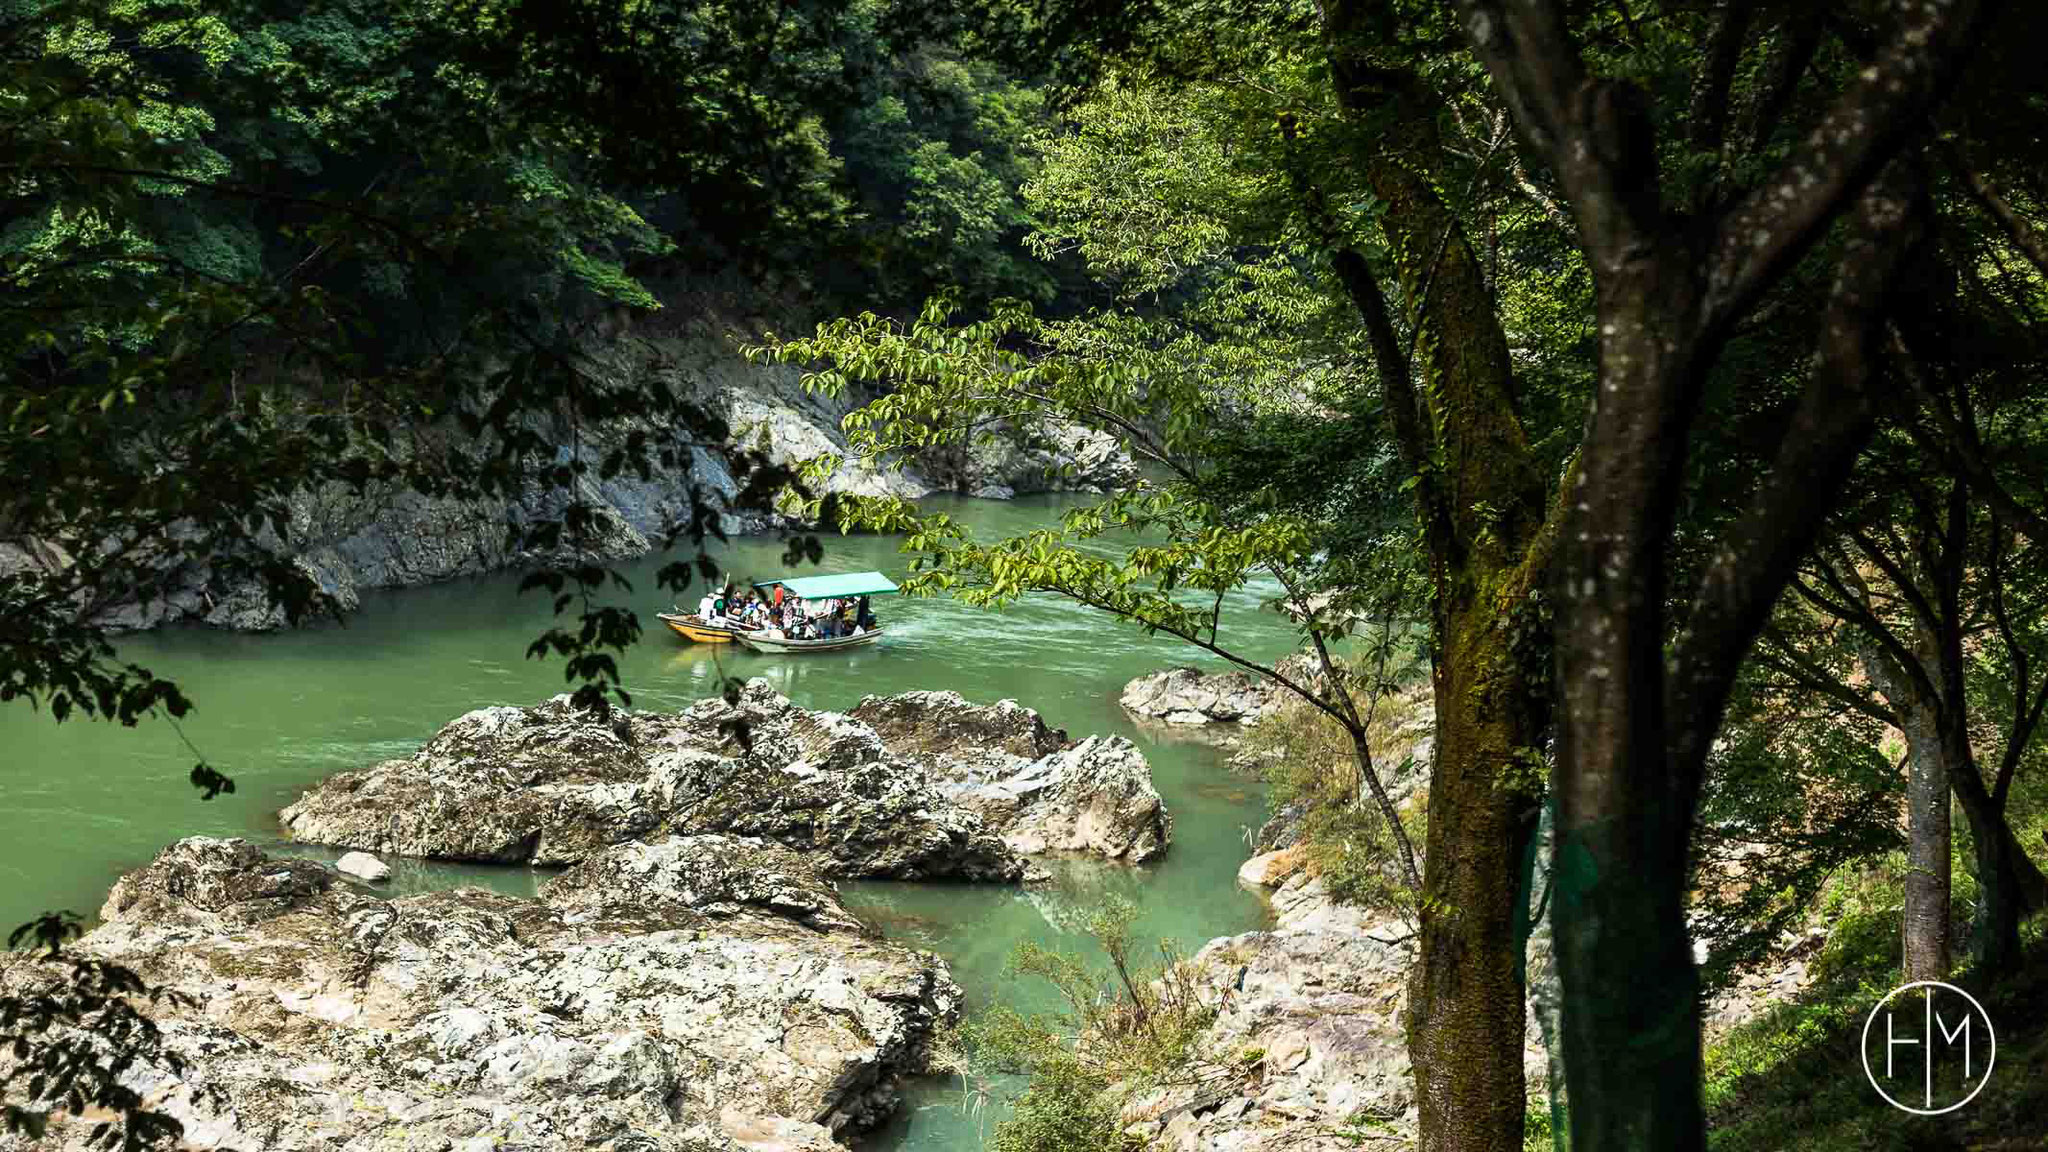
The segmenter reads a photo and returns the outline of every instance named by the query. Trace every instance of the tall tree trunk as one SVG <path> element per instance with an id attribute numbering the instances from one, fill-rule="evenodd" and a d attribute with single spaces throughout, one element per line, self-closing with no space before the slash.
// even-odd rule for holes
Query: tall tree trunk
<path id="1" fill-rule="evenodd" d="M 1369 266 L 1355 251 L 1338 252 L 1334 266 L 1359 307 L 1372 344 L 1395 440 L 1416 480 L 1415 496 L 1430 557 L 1437 749 L 1430 784 L 1417 965 L 1411 974 L 1408 1040 L 1415 1071 L 1420 1152 L 1521 1152 L 1526 1104 L 1522 1051 L 1526 1027 L 1522 866 L 1539 807 L 1526 780 L 1549 725 L 1549 690 L 1528 677 L 1514 645 L 1514 622 L 1541 576 L 1545 485 L 1516 412 L 1513 368 L 1492 292 L 1459 217 L 1432 174 L 1445 164 L 1436 130 L 1443 102 L 1420 78 L 1376 54 L 1388 34 L 1386 9 L 1354 0 L 1328 0 L 1322 10 L 1339 103 L 1350 113 L 1373 124 L 1379 146 L 1362 160 L 1364 176 L 1385 207 L 1380 219 L 1412 325 L 1420 388 Z"/>
<path id="2" fill-rule="evenodd" d="M 1906 981 L 1944 980 L 1950 970 L 1951 860 L 1950 769 L 1934 710 L 1918 704 L 1901 711 L 1907 743 L 1907 865 L 1902 922 L 1902 964 Z"/>
<path id="3" fill-rule="evenodd" d="M 1520 866 L 1534 831 L 1538 806 L 1526 791 L 1508 785 L 1507 775 L 1541 737 L 1532 730 L 1526 687 L 1505 670 L 1514 667 L 1502 629 L 1475 605 L 1463 604 L 1447 613 L 1448 635 L 1435 670 L 1437 751 L 1429 798 L 1419 962 L 1410 977 L 1408 1041 L 1417 1076 L 1421 1150 L 1520 1152 L 1526 1110 L 1523 1062 L 1526 1010 L 1522 963 Z"/>
<path id="4" fill-rule="evenodd" d="M 1697 978 L 1685 918 L 1690 841 L 1705 770 L 1734 680 L 1756 636 L 1818 532 L 1875 424 L 1871 390 L 1890 284 L 1922 213 L 1913 173 L 1893 158 L 1925 136 L 1931 112 L 1962 62 L 1991 0 L 1899 5 L 1890 40 L 1831 102 L 1802 151 L 1708 219 L 1673 214 L 1651 101 L 1639 87 L 1591 72 L 1572 35 L 1570 4 L 1454 0 L 1468 37 L 1531 152 L 1545 158 L 1572 208 L 1596 288 L 1599 363 L 1589 421 L 1554 559 L 1558 706 L 1556 940 L 1572 1098 L 1572 1146 L 1585 1152 L 1694 1152 L 1705 1147 Z M 1673 588 L 1668 557 L 1708 376 L 1734 328 L 1852 203 L 1858 224 L 1836 258 L 1836 280 L 1808 384 L 1746 509 L 1717 533 L 1712 558 L 1692 589 Z M 1691 606 L 1668 632 L 1665 606 L 1689 591 Z"/>
<path id="5" fill-rule="evenodd" d="M 1682 407 L 1662 398 L 1694 394 L 1700 369 L 1689 318 L 1697 313 L 1695 278 L 1669 262 L 1643 260 L 1612 270 L 1600 289 L 1601 384 L 1594 436 L 1589 437 L 1574 523 L 1562 545 L 1557 651 L 1561 702 L 1556 944 L 1564 991 L 1565 1046 L 1573 1096 L 1573 1145 L 1593 1149 L 1697 1150 L 1703 1146 L 1697 981 L 1685 916 L 1689 847 L 1697 792 L 1672 764 L 1665 686 L 1666 546 L 1681 477 L 1665 463 L 1685 453 Z"/>
<path id="6" fill-rule="evenodd" d="M 1952 965 L 1950 937 L 1952 862 L 1950 780 L 1955 771 L 1971 771 L 1969 764 L 1951 765 L 1949 757 L 1952 750 L 1944 737 L 1942 701 L 1928 696 L 1922 685 L 1939 684 L 1940 645 L 1922 621 L 1914 630 L 1910 653 L 1925 675 L 1915 678 L 1872 640 L 1867 642 L 1859 661 L 1889 706 L 1907 745 L 1906 811 L 1908 872 L 1906 876 L 1901 934 L 1902 967 L 1907 981 L 1944 979 Z"/>
<path id="7" fill-rule="evenodd" d="M 1983 973 L 2000 974 L 2016 970 L 2022 958 L 2019 925 L 2030 915 L 2048 906 L 2048 880 L 2019 842 L 2004 814 L 2003 805 L 1994 801 L 1974 767 L 1951 774 L 1951 787 L 1971 829 L 1979 892 L 1977 911 L 1973 920 L 1971 949 L 1973 962 Z M 1966 733 L 1957 731 L 1946 734 L 1951 746 L 1966 743 Z"/>

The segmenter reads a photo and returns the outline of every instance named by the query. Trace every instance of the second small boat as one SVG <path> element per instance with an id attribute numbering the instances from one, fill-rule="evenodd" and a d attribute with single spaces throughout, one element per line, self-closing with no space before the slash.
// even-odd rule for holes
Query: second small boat
<path id="1" fill-rule="evenodd" d="M 694 642 L 715 644 L 728 643 L 746 634 L 745 630 L 723 625 L 707 624 L 698 614 L 658 613 L 656 617 L 678 634 Z"/>

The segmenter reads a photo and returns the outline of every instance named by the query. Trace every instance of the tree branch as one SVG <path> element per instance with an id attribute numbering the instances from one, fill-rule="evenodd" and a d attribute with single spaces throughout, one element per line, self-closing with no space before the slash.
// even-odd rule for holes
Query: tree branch
<path id="1" fill-rule="evenodd" d="M 1604 82 L 1590 76 L 1566 26 L 1563 6 L 1551 0 L 1458 0 L 1456 7 L 1477 56 L 1484 63 L 1527 144 L 1555 170 L 1577 220 L 1582 244 L 1593 263 L 1610 265 L 1627 258 L 1662 228 L 1660 194 L 1647 105 L 1640 90 L 1631 85 Z"/>
<path id="2" fill-rule="evenodd" d="M 1362 255 L 1348 247 L 1333 254 L 1331 264 L 1363 320 L 1375 360 L 1394 437 L 1404 468 L 1417 479 L 1417 500 L 1432 554 L 1443 554 L 1450 541 L 1450 528 L 1436 480 L 1430 473 L 1431 443 L 1423 424 L 1410 361 L 1392 325 L 1385 296 Z"/>
<path id="3" fill-rule="evenodd" d="M 2048 243 L 1997 191 L 1983 174 L 1967 164 L 1959 149 L 1951 142 L 1944 149 L 1955 172 L 1961 177 L 1973 200 L 2000 224 L 2009 239 L 2043 277 L 2048 277 Z"/>
<path id="4" fill-rule="evenodd" d="M 1977 33 L 1999 0 L 1957 0 L 1949 5 L 1898 1 L 1899 25 L 1891 42 L 1849 84 L 1808 135 L 1805 147 L 1717 222 L 1702 316 L 1710 330 L 1741 315 L 1782 272 L 1806 253 L 1845 206 L 1852 202 L 1909 140 L 1926 131 L 1927 116 L 1944 95 L 1977 41 Z"/>
<path id="5" fill-rule="evenodd" d="M 1882 707 L 1869 697 L 1850 691 L 1838 678 L 1812 662 L 1783 631 L 1775 626 L 1767 626 L 1761 635 L 1768 643 L 1759 646 L 1753 657 L 1757 663 L 1786 677 L 1796 686 L 1826 696 L 1859 713 L 1889 725 L 1898 726 L 1899 716 L 1895 710 Z"/>
<path id="6" fill-rule="evenodd" d="M 1818 5 L 1809 5 L 1790 15 L 1780 29 L 1776 47 L 1765 65 L 1765 78 L 1758 97 L 1752 104 L 1741 144 L 1754 152 L 1767 146 L 1801 79 L 1819 48 L 1823 35 L 1825 7 Z"/>
<path id="7" fill-rule="evenodd" d="M 1728 98 L 1736 68 L 1740 62 L 1749 26 L 1757 5 L 1757 0 L 1725 0 L 1709 36 L 1704 64 L 1695 77 L 1688 118 L 1691 126 L 1690 143 L 1693 151 L 1719 153 L 1725 140 L 1728 114 Z"/>
<path id="8" fill-rule="evenodd" d="M 1772 467 L 1742 517 L 1729 528 L 1719 554 L 1703 576 L 1676 646 L 1666 692 L 1667 719 L 1674 727 L 1674 762 L 1687 773 L 1700 771 L 1740 662 L 1826 520 L 1832 494 L 1839 489 L 1875 426 L 1874 383 L 1880 372 L 1879 334 L 1890 281 L 1921 226 L 1918 180 L 1901 164 L 1861 196 L 1855 234 L 1843 254 L 1813 376 L 1781 440 Z"/>
<path id="9" fill-rule="evenodd" d="M 1905 344 L 1895 324 L 1889 328 L 1890 347 L 1901 370 L 1900 375 L 1922 408 L 1930 413 L 1944 435 L 1938 440 L 1923 429 L 1917 419 L 1904 420 L 1910 435 L 1927 450 L 1944 459 L 1949 466 L 1960 474 L 2002 514 L 2034 540 L 2048 542 L 2048 516 L 2029 508 L 2015 499 L 1986 463 L 1986 452 L 1974 420 L 1962 421 L 1929 387 L 1918 361 Z"/>

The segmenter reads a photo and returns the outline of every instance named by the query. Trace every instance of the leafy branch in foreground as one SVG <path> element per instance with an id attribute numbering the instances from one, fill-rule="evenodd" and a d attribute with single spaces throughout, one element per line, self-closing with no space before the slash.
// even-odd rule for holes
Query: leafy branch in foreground
<path id="1" fill-rule="evenodd" d="M 1245 434 L 1248 427 L 1284 424 L 1302 432 L 1301 456 L 1321 451 L 1327 438 L 1350 435 L 1349 421 L 1211 378 L 1202 370 L 1232 342 L 1122 315 L 1058 322 L 1041 320 L 1019 303 L 998 304 L 985 321 L 955 324 L 942 297 L 908 326 L 870 314 L 821 324 L 812 338 L 768 341 L 745 351 L 751 359 L 819 366 L 802 377 L 807 387 L 837 395 L 855 381 L 888 383 L 889 392 L 845 417 L 849 451 L 865 462 L 894 462 L 919 449 L 985 435 L 989 422 L 1020 422 L 1040 430 L 1066 425 L 1106 434 L 1160 473 L 1064 514 L 1060 525 L 983 544 L 946 513 L 925 513 L 898 498 L 835 496 L 789 506 L 824 523 L 902 535 L 901 549 L 914 557 L 907 594 L 951 596 L 974 607 L 998 609 L 1026 593 L 1054 594 L 1156 635 L 1169 635 L 1283 687 L 1343 726 L 1351 741 L 1359 781 L 1396 837 L 1399 871 L 1410 889 L 1420 888 L 1419 863 L 1374 765 L 1369 715 L 1346 693 L 1330 647 L 1353 630 L 1361 606 L 1402 607 L 1409 592 L 1399 521 L 1378 521 L 1380 569 L 1330 545 L 1368 532 L 1378 509 L 1282 500 L 1278 484 L 1246 481 L 1245 444 L 1271 453 L 1281 437 Z M 1321 676 L 1307 678 L 1256 658 L 1225 631 L 1229 611 L 1248 594 L 1291 617 Z M 829 474 L 841 461 L 825 456 L 799 470 L 810 480 Z M 1385 458 L 1367 457 L 1352 467 L 1383 467 Z M 1322 482 L 1347 490 L 1334 472 Z"/>

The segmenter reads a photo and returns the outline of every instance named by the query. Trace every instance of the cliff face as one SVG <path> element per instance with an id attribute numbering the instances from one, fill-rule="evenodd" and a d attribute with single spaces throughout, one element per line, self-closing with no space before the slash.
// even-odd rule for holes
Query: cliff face
<path id="1" fill-rule="evenodd" d="M 633 432 L 664 432 L 627 423 L 582 431 L 580 456 L 593 466 L 581 485 L 581 497 L 600 514 L 589 555 L 608 562 L 643 554 L 659 546 L 668 526 L 687 521 L 693 487 L 715 508 L 727 508 L 742 486 L 734 474 L 743 451 L 786 466 L 847 448 L 840 421 L 864 397 L 831 398 L 805 393 L 795 367 L 748 363 L 738 345 L 771 325 L 758 319 L 730 320 L 708 310 L 660 335 L 613 330 L 593 339 L 588 353 L 608 371 L 630 378 L 658 379 L 725 419 L 732 432 L 727 444 L 689 447 L 672 467 L 599 479 L 596 462 Z M 524 522 L 558 513 L 567 495 L 532 491 L 513 501 L 459 501 L 387 486 L 360 493 L 336 484 L 301 494 L 292 501 L 289 550 L 298 564 L 348 611 L 364 590 L 421 584 L 548 559 L 510 546 L 510 531 Z M 826 491 L 914 498 L 942 489 L 991 498 L 1058 490 L 1104 491 L 1128 481 L 1135 469 L 1110 438 L 1075 429 L 1034 444 L 1010 430 L 997 442 L 885 472 L 846 462 L 825 484 Z M 188 618 L 236 630 L 268 630 L 285 624 L 256 585 L 234 585 L 195 569 L 178 575 L 176 589 L 166 601 L 114 606 L 103 618 L 117 630 L 135 630 Z M 785 527 L 787 520 L 765 510 L 724 511 L 720 527 L 730 535 Z M 569 429 L 542 427 L 564 463 L 575 455 Z M 421 431 L 412 450 L 429 450 L 440 431 Z M 36 558 L 0 556 L 0 568 Z"/>

